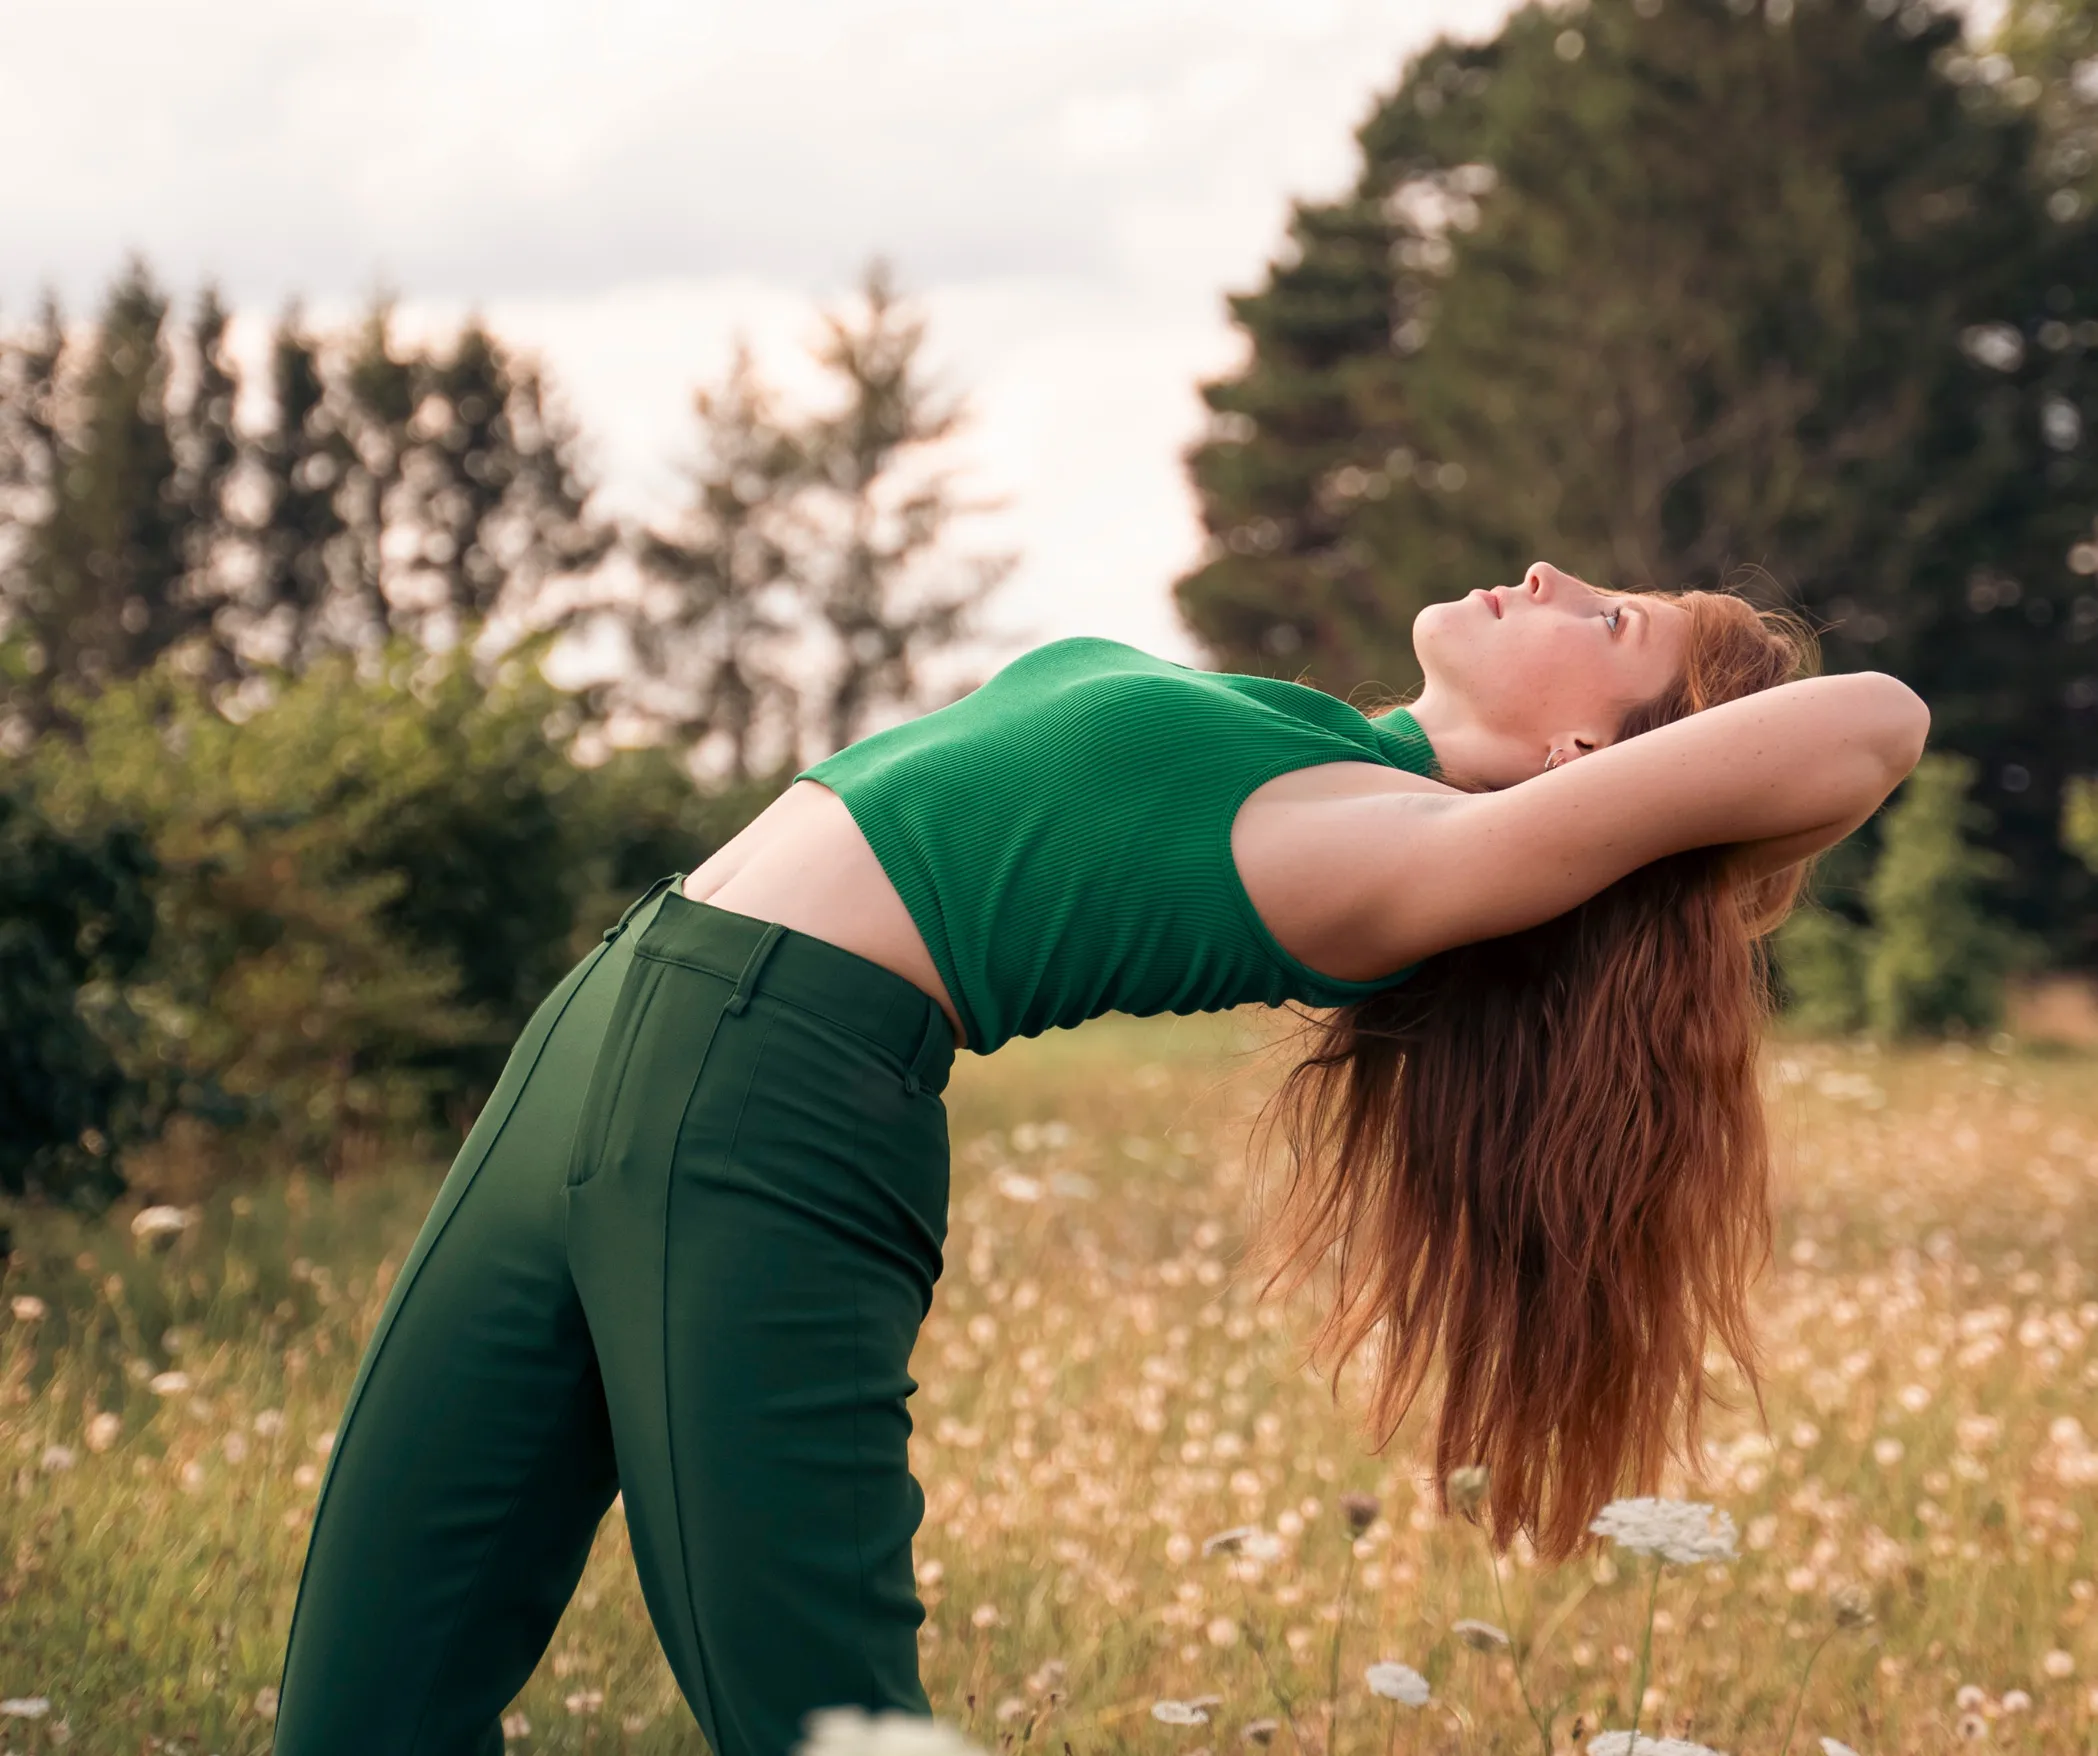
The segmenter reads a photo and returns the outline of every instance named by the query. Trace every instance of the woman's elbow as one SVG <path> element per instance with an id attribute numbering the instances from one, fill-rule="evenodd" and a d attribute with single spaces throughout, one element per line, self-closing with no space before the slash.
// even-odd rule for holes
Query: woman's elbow
<path id="1" fill-rule="evenodd" d="M 1913 689 L 1891 674 L 1876 672 L 1851 673 L 1857 691 L 1866 697 L 1864 738 L 1884 769 L 1883 794 L 1892 790 L 1915 766 L 1924 751 L 1930 725 L 1929 707 Z"/>
<path id="2" fill-rule="evenodd" d="M 1923 755 L 1931 723 L 1930 709 L 1919 694 L 1898 679 L 1888 676 L 1890 698 L 1887 734 L 1888 760 L 1896 782 L 1908 775 Z"/>

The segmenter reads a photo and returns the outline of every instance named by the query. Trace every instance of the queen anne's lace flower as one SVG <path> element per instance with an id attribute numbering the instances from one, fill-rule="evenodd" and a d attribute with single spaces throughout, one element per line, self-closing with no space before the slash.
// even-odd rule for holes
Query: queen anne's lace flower
<path id="1" fill-rule="evenodd" d="M 1172 1699 L 1164 1699 L 1154 1703 L 1150 1711 L 1153 1719 L 1169 1725 L 1192 1726 L 1209 1723 L 1209 1714 L 1204 1708 L 1190 1702 Z"/>
<path id="2" fill-rule="evenodd" d="M 1402 1664 L 1386 1661 L 1370 1665 L 1364 1675 L 1372 1694 L 1411 1707 L 1424 1706 L 1430 1698 L 1430 1685 L 1420 1673 Z"/>
<path id="3" fill-rule="evenodd" d="M 1614 1730 L 1597 1734 L 1586 1746 L 1586 1756 L 1722 1756 L 1719 1752 L 1694 1742 L 1672 1738 L 1654 1739 L 1643 1733 L 1635 1734 Z"/>
<path id="4" fill-rule="evenodd" d="M 985 1756 L 980 1747 L 955 1728 L 929 1717 L 887 1709 L 871 1715 L 857 1707 L 846 1706 L 813 1710 L 803 1718 L 805 1737 L 796 1748 L 796 1756 Z"/>
<path id="5" fill-rule="evenodd" d="M 1240 1526 L 1218 1533 L 1204 1540 L 1201 1552 L 1206 1557 L 1219 1553 L 1237 1556 L 1263 1562 L 1278 1559 L 1284 1550 L 1280 1539 L 1257 1526 Z"/>
<path id="6" fill-rule="evenodd" d="M 1639 1553 L 1655 1554 L 1667 1561 L 1688 1565 L 1736 1558 L 1736 1530 L 1730 1515 L 1704 1503 L 1642 1497 L 1611 1501 L 1589 1525 L 1590 1532 L 1612 1539 L 1623 1548 Z"/>

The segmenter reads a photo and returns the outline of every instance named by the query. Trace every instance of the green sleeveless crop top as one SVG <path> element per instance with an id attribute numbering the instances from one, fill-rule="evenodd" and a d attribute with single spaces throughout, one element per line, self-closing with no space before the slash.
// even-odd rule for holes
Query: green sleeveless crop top
<path id="1" fill-rule="evenodd" d="M 1328 979 L 1287 953 L 1257 915 L 1233 861 L 1229 833 L 1239 805 L 1258 785 L 1287 771 L 1331 761 L 1370 761 L 1424 775 L 1434 771 L 1434 751 L 1405 709 L 1372 719 L 1327 693 L 1289 681 L 1196 670 L 1107 639 L 1081 637 L 1054 641 L 1022 655 L 955 703 L 865 738 L 801 771 L 842 798 L 917 925 L 977 1052 L 1110 1011 L 1192 1013 L 1251 1003 L 1335 1006 L 1397 983 L 1411 968 L 1371 982 Z"/>

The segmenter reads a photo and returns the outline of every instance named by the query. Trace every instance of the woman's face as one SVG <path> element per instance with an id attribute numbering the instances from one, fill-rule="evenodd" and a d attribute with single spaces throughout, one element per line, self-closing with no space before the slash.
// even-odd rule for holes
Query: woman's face
<path id="1" fill-rule="evenodd" d="M 1667 689 L 1681 673 L 1687 650 L 1690 614 L 1678 605 L 1649 595 L 1604 591 L 1541 561 L 1530 566 L 1519 585 L 1474 591 L 1462 599 L 1431 604 L 1419 613 L 1413 627 L 1414 648 L 1426 681 L 1420 703 L 1468 724 L 1474 742 L 1495 750 L 1489 784 L 1507 784 L 1540 771 L 1556 751 L 1564 761 L 1610 742 L 1625 712 Z"/>

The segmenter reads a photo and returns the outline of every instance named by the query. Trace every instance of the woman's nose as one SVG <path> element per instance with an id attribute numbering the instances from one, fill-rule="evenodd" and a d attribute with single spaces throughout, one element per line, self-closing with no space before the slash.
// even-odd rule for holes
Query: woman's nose
<path id="1" fill-rule="evenodd" d="M 1541 602 L 1550 601 L 1555 594 L 1571 589 L 1580 589 L 1582 582 L 1549 563 L 1539 561 L 1532 564 L 1524 576 L 1523 587 L 1534 599 Z"/>

